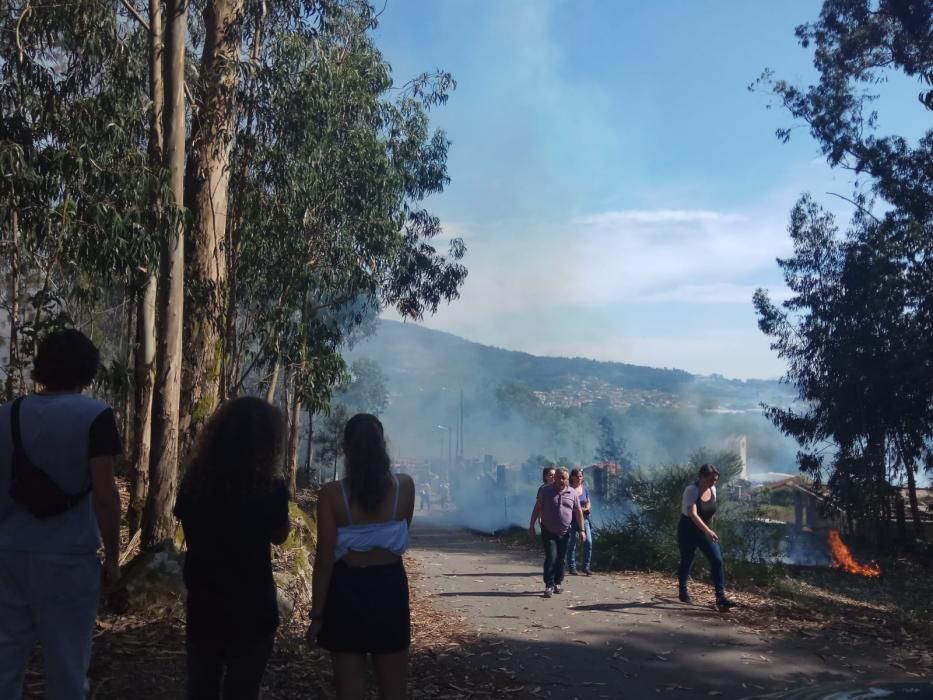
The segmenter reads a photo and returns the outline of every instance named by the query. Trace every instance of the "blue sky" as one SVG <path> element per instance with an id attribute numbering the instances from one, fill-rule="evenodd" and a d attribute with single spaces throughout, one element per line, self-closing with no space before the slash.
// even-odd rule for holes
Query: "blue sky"
<path id="1" fill-rule="evenodd" d="M 459 84 L 447 105 L 436 109 L 431 118 L 452 140 L 448 166 L 452 182 L 444 194 L 429 201 L 429 207 L 443 219 L 446 234 L 466 240 L 469 276 L 460 299 L 423 323 L 486 344 L 539 354 L 581 356 L 743 378 L 780 376 L 783 366 L 756 325 L 751 295 L 761 285 L 780 298 L 785 293 L 775 258 L 790 253 L 786 225 L 789 210 L 800 193 L 809 190 L 844 219 L 851 212 L 826 192 L 852 193 L 852 175 L 829 170 L 805 129 L 797 130 L 789 144 L 780 144 L 773 132 L 791 120 L 764 95 L 746 90 L 767 66 L 783 78 L 805 85 L 814 79 L 810 53 L 796 44 L 794 26 L 818 17 L 820 2 L 791 0 L 774 3 L 721 0 L 711 3 L 665 0 L 661 2 L 509 0 L 388 0 L 375 36 L 399 84 L 422 71 L 450 70 Z M 915 103 L 916 86 L 897 82 L 885 87 L 881 125 L 904 134 L 918 133 L 927 118 Z"/>

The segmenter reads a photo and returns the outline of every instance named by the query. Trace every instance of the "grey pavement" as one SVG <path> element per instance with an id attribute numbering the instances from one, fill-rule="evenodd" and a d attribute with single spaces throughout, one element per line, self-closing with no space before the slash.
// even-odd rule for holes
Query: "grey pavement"
<path id="1" fill-rule="evenodd" d="M 845 680 L 916 680 L 888 664 L 883 655 L 869 646 L 833 648 L 826 640 L 775 636 L 744 628 L 707 605 L 686 606 L 676 600 L 674 580 L 669 595 L 655 593 L 640 574 L 597 573 L 590 577 L 566 577 L 564 593 L 545 600 L 540 568 L 543 556 L 530 547 L 506 547 L 502 542 L 458 528 L 453 524 L 418 516 L 413 524 L 411 556 L 419 572 L 417 583 L 439 608 L 461 617 L 468 628 L 481 634 L 476 663 L 513 674 L 515 685 L 501 697 L 592 698 L 643 698 L 665 696 L 676 698 L 745 698 L 786 689 Z"/>

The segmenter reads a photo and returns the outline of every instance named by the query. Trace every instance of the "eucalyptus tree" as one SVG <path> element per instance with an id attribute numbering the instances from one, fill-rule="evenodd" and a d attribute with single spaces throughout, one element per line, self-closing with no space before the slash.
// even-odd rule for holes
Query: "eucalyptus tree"
<path id="1" fill-rule="evenodd" d="M 117 346 L 127 346 L 122 332 L 115 343 L 111 336 L 116 318 L 132 319 L 131 305 L 124 303 L 138 284 L 138 269 L 148 267 L 154 258 L 161 221 L 148 205 L 150 193 L 164 187 L 160 172 L 149 168 L 145 154 L 146 114 L 144 35 L 115 10 L 113 3 L 90 2 L 80 14 L 62 3 L 33 0 L 6 3 L 0 13 L 0 136 L 0 212 L 3 253 L 0 260 L 6 282 L 0 296 L 9 324 L 4 390 L 8 397 L 26 388 L 25 372 L 37 338 L 51 326 L 73 321 L 83 326 L 104 346 L 105 356 L 115 356 Z"/>
<path id="2" fill-rule="evenodd" d="M 926 0 L 825 0 L 818 20 L 796 28 L 801 46 L 813 49 L 818 81 L 804 89 L 766 72 L 755 86 L 766 85 L 795 119 L 804 122 L 831 166 L 852 170 L 882 204 L 880 215 L 871 214 L 871 200 L 862 192 L 850 198 L 857 212 L 851 228 L 839 234 L 832 219 L 808 198 L 799 202 L 790 219 L 795 255 L 780 263 L 794 297 L 778 307 L 760 290 L 755 298 L 761 329 L 774 339 L 773 347 L 789 361 L 787 380 L 797 386 L 804 408 L 799 411 L 771 408 L 769 414 L 778 427 L 801 441 L 800 467 L 809 473 L 825 477 L 834 497 L 870 518 L 887 521 L 900 496 L 890 484 L 905 478 L 917 534 L 922 535 L 915 476 L 920 466 L 933 463 L 930 444 L 933 437 L 933 367 L 928 360 L 933 344 L 933 130 L 916 139 L 880 133 L 879 88 L 895 73 L 917 82 L 917 109 L 933 111 L 933 2 Z M 777 136 L 787 141 L 793 130 L 780 128 Z"/>
<path id="3" fill-rule="evenodd" d="M 281 34 L 240 90 L 244 115 L 234 151 L 229 244 L 226 250 L 228 287 L 222 395 L 241 391 L 252 375 L 267 387 L 267 397 L 274 397 L 280 376 L 285 378 L 289 414 L 296 418 L 299 403 L 309 410 L 326 406 L 335 381 L 346 368 L 336 358 L 341 346 L 385 305 L 394 305 L 403 315 L 415 319 L 456 297 L 465 275 L 462 242 L 454 240 L 446 257 L 428 243 L 441 229 L 437 219 L 418 207 L 421 201 L 447 184 L 445 135 L 429 130 L 427 108 L 444 101 L 453 81 L 446 75 L 419 77 L 389 101 L 393 85 L 388 67 L 367 33 L 374 24 L 372 9 L 364 3 L 350 2 L 329 9 L 316 33 L 296 31 Z M 297 418 L 293 419 L 292 439 L 297 435 Z"/>

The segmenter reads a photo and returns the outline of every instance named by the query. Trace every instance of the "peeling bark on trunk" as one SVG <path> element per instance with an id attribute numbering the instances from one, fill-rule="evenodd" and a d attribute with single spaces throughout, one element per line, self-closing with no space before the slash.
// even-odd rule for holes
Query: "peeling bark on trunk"
<path id="1" fill-rule="evenodd" d="M 150 457 L 150 485 L 142 526 L 142 547 L 148 549 L 155 548 L 172 537 L 174 530 L 172 511 L 177 486 L 179 421 L 184 300 L 184 231 L 180 211 L 175 234 L 163 246 L 159 278 L 158 300 L 159 318 L 158 356 L 152 415 L 152 443 Z M 177 206 L 182 205 L 184 194 L 185 150 L 185 112 L 184 73 L 188 4 L 187 0 L 167 0 L 166 4 L 165 61 L 165 154 L 171 189 Z"/>
<path id="2" fill-rule="evenodd" d="M 188 171 L 186 200 L 195 219 L 186 262 L 189 286 L 195 303 L 189 305 L 186 316 L 186 359 L 183 384 L 181 455 L 187 454 L 202 426 L 217 405 L 220 389 L 225 303 L 226 265 L 224 246 L 226 231 L 231 152 L 233 146 L 237 61 L 245 4 L 244 0 L 211 0 L 206 4 L 203 15 L 205 36 L 200 68 L 201 98 L 199 109 L 192 121 L 192 148 Z"/>

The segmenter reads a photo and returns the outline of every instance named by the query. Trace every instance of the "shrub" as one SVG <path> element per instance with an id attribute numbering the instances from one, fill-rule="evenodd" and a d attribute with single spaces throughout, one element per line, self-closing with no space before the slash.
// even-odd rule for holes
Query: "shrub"
<path id="1" fill-rule="evenodd" d="M 634 474 L 631 506 L 622 514 L 604 519 L 596 529 L 595 539 L 599 542 L 594 553 L 598 566 L 606 568 L 666 571 L 675 572 L 679 562 L 679 551 L 676 532 L 681 513 L 681 501 L 684 488 L 696 478 L 697 465 L 692 462 L 687 464 L 666 466 L 652 471 L 639 471 Z M 763 522 L 760 507 L 757 503 L 731 501 L 728 497 L 728 483 L 721 483 L 718 490 L 719 508 L 713 525 L 722 542 L 728 570 L 732 577 L 762 579 L 766 582 L 772 579 L 781 533 Z M 708 570 L 705 558 L 701 555 L 696 558 L 693 570 L 694 577 L 703 577 Z"/>

